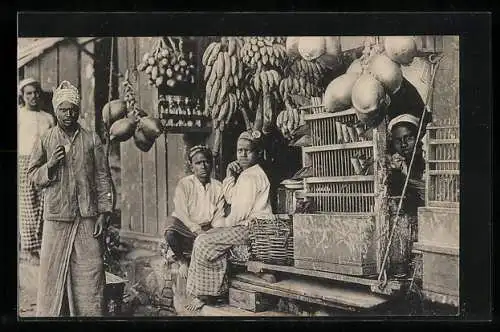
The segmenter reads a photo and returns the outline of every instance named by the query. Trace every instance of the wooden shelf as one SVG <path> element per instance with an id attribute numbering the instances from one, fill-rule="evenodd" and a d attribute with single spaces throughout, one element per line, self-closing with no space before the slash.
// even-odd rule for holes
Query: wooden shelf
<path id="1" fill-rule="evenodd" d="M 429 139 L 428 143 L 432 145 L 445 144 L 456 144 L 460 143 L 460 140 L 458 139 Z"/>
<path id="2" fill-rule="evenodd" d="M 358 142 L 346 143 L 340 144 L 328 145 L 318 146 L 304 147 L 303 150 L 306 153 L 316 152 L 329 151 L 338 150 L 353 149 L 358 148 L 373 147 L 373 141 L 360 141 Z"/>
<path id="3" fill-rule="evenodd" d="M 379 283 L 375 275 L 373 278 L 352 276 L 329 272 L 302 269 L 291 266 L 272 265 L 254 261 L 251 261 L 246 263 L 248 272 L 255 272 L 272 271 L 288 273 L 298 275 L 313 277 L 317 278 L 342 282 L 373 287 L 378 287 Z M 392 280 L 388 280 L 384 294 L 392 294 L 401 291 L 404 287 L 404 281 Z"/>

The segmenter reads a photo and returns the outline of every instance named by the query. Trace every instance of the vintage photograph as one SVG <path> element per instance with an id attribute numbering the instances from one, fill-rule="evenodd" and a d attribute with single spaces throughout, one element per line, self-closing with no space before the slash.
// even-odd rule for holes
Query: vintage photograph
<path id="1" fill-rule="evenodd" d="M 209 316 L 282 317 L 455 316 L 460 313 L 459 272 L 460 138 L 459 71 L 460 38 L 456 35 L 349 36 L 230 36 L 76 37 L 18 38 L 18 307 L 19 319 L 34 317 L 148 317 Z"/>

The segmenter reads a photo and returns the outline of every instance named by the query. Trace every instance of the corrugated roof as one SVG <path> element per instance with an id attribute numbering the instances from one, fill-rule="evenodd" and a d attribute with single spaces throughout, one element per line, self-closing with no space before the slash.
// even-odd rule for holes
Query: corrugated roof
<path id="1" fill-rule="evenodd" d="M 18 69 L 34 59 L 38 57 L 46 51 L 54 46 L 60 42 L 66 39 L 64 36 L 60 38 L 18 38 L 18 55 L 17 59 L 18 61 L 17 65 Z M 77 39 L 80 44 L 84 44 L 97 38 L 95 37 L 81 37 Z"/>

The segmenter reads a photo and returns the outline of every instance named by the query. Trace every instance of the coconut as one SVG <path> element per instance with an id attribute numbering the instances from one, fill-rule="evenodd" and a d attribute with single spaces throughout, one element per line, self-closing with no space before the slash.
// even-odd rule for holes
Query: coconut
<path id="1" fill-rule="evenodd" d="M 355 59 L 350 65 L 347 70 L 346 73 L 353 73 L 359 75 L 361 75 L 363 72 L 363 68 L 360 59 Z"/>
<path id="2" fill-rule="evenodd" d="M 352 104 L 356 111 L 357 116 L 360 121 L 371 124 L 371 119 L 379 119 L 380 114 L 385 111 L 390 100 L 381 82 L 380 82 L 371 75 L 366 73 L 361 75 L 355 83 L 352 89 Z"/>
<path id="3" fill-rule="evenodd" d="M 329 83 L 325 91 L 323 102 L 325 106 L 327 112 L 335 112 L 345 110 L 352 106 L 352 100 L 351 95 L 353 87 L 358 78 L 358 75 L 353 73 L 347 73 L 339 76 Z"/>
<path id="4" fill-rule="evenodd" d="M 326 43 L 324 37 L 300 37 L 298 46 L 298 50 L 300 54 L 305 60 L 310 61 L 314 60 L 325 54 L 326 48 Z"/>
<path id="5" fill-rule="evenodd" d="M 137 148 L 144 152 L 148 152 L 154 144 L 154 140 L 152 140 L 147 137 L 142 129 L 138 127 L 135 131 L 134 136 L 134 142 Z"/>
<path id="6" fill-rule="evenodd" d="M 417 54 L 417 46 L 415 40 L 413 36 L 387 36 L 384 41 L 384 45 L 385 51 L 388 57 L 392 60 L 398 63 L 403 65 L 407 65 L 411 63 L 413 59 Z"/>
<path id="7" fill-rule="evenodd" d="M 149 139 L 151 140 L 155 140 L 158 136 L 160 136 L 163 130 L 163 128 L 160 120 L 156 118 L 150 116 L 146 116 L 139 119 L 139 128 L 143 131 L 145 136 Z"/>
<path id="8" fill-rule="evenodd" d="M 110 140 L 116 140 L 122 142 L 126 141 L 133 136 L 136 128 L 136 122 L 129 118 L 120 119 L 113 123 L 110 129 Z"/>
<path id="9" fill-rule="evenodd" d="M 123 118 L 127 113 L 127 106 L 125 102 L 121 100 L 111 100 L 111 101 L 105 104 L 102 110 L 102 118 L 105 123 L 107 123 L 111 124 L 118 120 L 119 119 Z"/>
<path id="10" fill-rule="evenodd" d="M 367 68 L 367 71 L 374 76 L 377 80 L 381 82 L 384 87 L 389 94 L 394 94 L 400 89 L 403 77 L 402 71 L 400 65 L 392 60 L 385 54 L 377 54 L 370 58 Z"/>

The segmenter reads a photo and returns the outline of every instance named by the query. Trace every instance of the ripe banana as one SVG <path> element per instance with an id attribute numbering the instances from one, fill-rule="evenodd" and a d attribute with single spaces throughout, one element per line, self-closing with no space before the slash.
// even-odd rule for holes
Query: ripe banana
<path id="1" fill-rule="evenodd" d="M 234 38 L 230 37 L 228 43 L 228 52 L 229 56 L 233 56 L 235 54 L 236 48 L 236 40 L 235 42 Z"/>
<path id="2" fill-rule="evenodd" d="M 219 52 L 221 48 L 221 43 L 216 43 L 216 44 L 212 49 L 207 61 L 207 65 L 209 65 L 213 66 L 218 56 Z"/>
<path id="3" fill-rule="evenodd" d="M 230 58 L 231 62 L 231 73 L 234 77 L 237 73 L 237 60 L 236 55 L 233 54 Z"/>
<path id="4" fill-rule="evenodd" d="M 213 106 L 215 103 L 217 94 L 218 94 L 221 83 L 222 82 L 218 79 L 216 79 L 212 87 L 211 93 L 210 94 L 210 98 L 209 102 L 210 106 Z"/>
<path id="5" fill-rule="evenodd" d="M 218 79 L 222 79 L 224 75 L 225 70 L 224 69 L 224 62 L 225 64 L 224 57 L 224 52 L 220 52 L 217 57 L 216 64 L 215 62 L 217 73 L 217 77 Z"/>
<path id="6" fill-rule="evenodd" d="M 221 105 L 223 103 L 224 99 L 226 96 L 228 87 L 228 83 L 224 80 L 222 80 L 220 84 L 220 87 L 217 96 L 217 105 Z"/>
<path id="7" fill-rule="evenodd" d="M 212 66 L 209 65 L 205 67 L 204 78 L 205 81 L 209 78 L 212 70 Z"/>
<path id="8" fill-rule="evenodd" d="M 216 45 L 219 44 L 216 42 L 212 42 L 206 49 L 202 57 L 202 63 L 205 67 L 206 66 L 208 65 L 208 61 L 210 57 L 211 53 Z"/>

